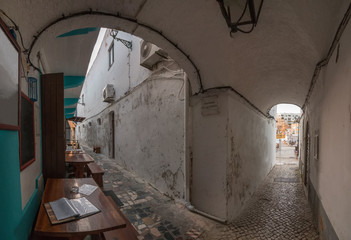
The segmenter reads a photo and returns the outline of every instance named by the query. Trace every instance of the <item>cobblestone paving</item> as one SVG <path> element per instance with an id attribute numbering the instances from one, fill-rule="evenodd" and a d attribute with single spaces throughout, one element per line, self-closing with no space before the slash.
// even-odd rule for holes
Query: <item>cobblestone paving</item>
<path id="1" fill-rule="evenodd" d="M 269 239 L 289 240 L 298 239 L 314 240 L 319 238 L 316 228 L 312 222 L 312 212 L 305 197 L 296 160 L 295 163 L 281 163 L 275 166 L 258 190 L 249 201 L 245 209 L 242 213 L 234 222 L 227 226 L 221 225 L 217 225 L 214 229 L 203 236 L 203 239 L 238 239 L 242 240 Z"/>
<path id="2" fill-rule="evenodd" d="M 277 159 L 277 164 L 247 204 L 246 208 L 234 222 L 227 225 L 217 223 L 190 212 L 180 204 L 163 195 L 134 174 L 123 169 L 112 160 L 101 154 L 97 154 L 85 147 L 85 151 L 93 157 L 97 163 L 105 169 L 104 180 L 104 190 L 113 190 L 123 204 L 121 209 L 140 234 L 139 239 L 151 240 L 155 239 L 182 240 L 199 239 L 203 240 L 236 239 L 244 240 L 267 239 L 289 240 L 298 239 L 314 240 L 319 238 L 316 228 L 312 223 L 312 214 L 303 191 L 296 158 L 292 159 Z"/>
<path id="3" fill-rule="evenodd" d="M 184 208 L 184 205 L 176 202 L 160 193 L 134 174 L 123 169 L 112 160 L 106 157 L 102 154 L 96 154 L 90 149 L 84 146 L 84 150 L 93 157 L 96 162 L 105 169 L 104 180 L 104 190 L 113 190 L 116 195 L 121 201 L 123 205 L 121 209 L 140 235 L 138 239 L 152 240 L 154 239 L 159 240 L 163 239 L 172 240 L 183 240 L 198 239 L 203 234 L 205 230 L 209 229 L 214 226 L 214 222 L 191 212 Z"/>

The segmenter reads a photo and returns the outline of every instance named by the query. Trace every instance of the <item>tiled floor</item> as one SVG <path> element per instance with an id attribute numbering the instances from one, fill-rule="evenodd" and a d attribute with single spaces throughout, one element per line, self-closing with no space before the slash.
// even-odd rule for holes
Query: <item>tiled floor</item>
<path id="1" fill-rule="evenodd" d="M 192 213 L 184 208 L 183 204 L 178 203 L 161 194 L 141 179 L 117 165 L 114 161 L 101 154 L 96 154 L 86 147 L 86 151 L 105 169 L 104 182 L 104 187 L 107 191 L 112 189 L 123 203 L 122 210 L 138 231 L 141 239 L 149 240 L 156 239 L 178 240 L 185 239 L 245 239 L 249 240 L 256 239 L 304 239 L 308 240 L 319 239 L 316 229 L 312 223 L 312 214 L 303 191 L 296 159 L 290 157 L 286 154 L 277 160 L 277 164 L 253 196 L 242 213 L 233 223 L 226 225 L 220 224 Z"/>
<path id="2" fill-rule="evenodd" d="M 85 151 L 92 156 L 97 163 L 103 167 L 105 171 L 104 177 L 104 190 L 113 190 L 123 204 L 121 208 L 124 213 L 140 234 L 139 239 L 151 240 L 156 239 L 179 240 L 198 239 L 203 233 L 215 225 L 212 221 L 193 213 L 186 209 L 183 204 L 178 203 L 163 195 L 141 179 L 129 172 L 123 169 L 110 159 L 101 154 L 97 154 L 93 152 L 89 148 L 85 147 Z"/>

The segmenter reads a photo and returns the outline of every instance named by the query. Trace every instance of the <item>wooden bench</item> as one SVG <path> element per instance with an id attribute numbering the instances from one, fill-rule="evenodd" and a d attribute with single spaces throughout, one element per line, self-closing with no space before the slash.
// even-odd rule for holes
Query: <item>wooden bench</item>
<path id="1" fill-rule="evenodd" d="M 122 216 L 126 223 L 126 228 L 123 228 L 110 231 L 102 233 L 100 237 L 104 240 L 116 240 L 114 239 L 123 240 L 138 240 L 138 233 L 134 227 L 129 221 L 127 218 L 119 208 L 112 198 L 111 196 L 107 196 L 107 197 L 109 200 L 114 206 L 121 216 Z"/>
<path id="2" fill-rule="evenodd" d="M 104 171 L 96 162 L 92 162 L 92 163 L 87 164 L 87 175 L 88 177 L 92 176 L 92 177 L 95 181 L 100 187 L 103 187 L 103 179 Z"/>
<path id="3" fill-rule="evenodd" d="M 99 147 L 93 147 L 93 151 L 96 153 L 100 153 L 101 152 L 101 148 Z"/>

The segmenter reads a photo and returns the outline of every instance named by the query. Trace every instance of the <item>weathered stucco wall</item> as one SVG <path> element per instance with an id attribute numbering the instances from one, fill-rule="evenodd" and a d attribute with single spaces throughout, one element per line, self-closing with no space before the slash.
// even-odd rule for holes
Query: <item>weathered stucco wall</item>
<path id="1" fill-rule="evenodd" d="M 228 219 L 233 220 L 241 211 L 248 200 L 256 190 L 259 185 L 264 179 L 275 164 L 275 119 L 269 119 L 250 107 L 239 97 L 234 93 L 228 90 L 228 131 L 227 129 L 228 142 L 227 175 L 228 191 L 227 195 L 228 203 Z"/>
<path id="2" fill-rule="evenodd" d="M 191 201 L 198 210 L 208 213 L 223 220 L 233 220 L 240 212 L 247 201 L 260 183 L 270 171 L 275 162 L 275 119 L 269 119 L 254 110 L 244 101 L 234 93 L 228 90 L 219 90 L 192 98 L 193 119 L 192 160 L 192 172 Z"/>
<path id="3" fill-rule="evenodd" d="M 228 110 L 228 100 L 226 94 L 220 92 L 208 93 L 193 97 L 191 99 L 193 127 L 192 145 L 191 184 L 190 188 L 191 196 L 191 202 L 196 209 L 222 219 L 226 219 L 227 208 L 226 205 L 226 170 L 227 148 L 227 132 Z M 214 107 L 206 108 L 206 102 L 214 102 Z"/>
<path id="4" fill-rule="evenodd" d="M 114 87 L 116 100 L 124 96 L 132 88 L 136 86 L 146 79 L 152 73 L 147 69 L 140 66 L 140 45 L 141 39 L 119 31 L 118 37 L 132 41 L 133 46 L 133 50 L 129 50 L 120 42 L 115 41 L 113 42 L 113 38 L 109 36 L 109 30 L 107 30 L 104 38 L 96 58 L 91 68 L 87 74 L 80 97 L 80 102 L 84 102 L 84 105 L 78 103 L 77 110 L 77 114 L 78 116 L 82 115 L 86 117 L 92 117 L 111 105 L 109 103 L 103 102 L 102 95 L 103 88 L 108 84 L 112 84 Z M 114 43 L 114 62 L 109 69 L 109 60 L 108 51 L 112 42 Z M 82 96 L 84 93 L 84 101 Z"/>
<path id="5" fill-rule="evenodd" d="M 102 152 L 107 153 L 110 139 L 109 129 L 110 119 L 109 114 L 114 111 L 115 117 L 115 159 L 118 164 L 136 173 L 141 177 L 169 196 L 183 199 L 185 194 L 184 183 L 185 185 L 184 163 L 185 159 L 184 146 L 184 116 L 183 81 L 183 74 L 178 78 L 166 79 L 164 78 L 152 77 L 145 81 L 128 95 L 105 110 L 100 114 L 94 117 L 88 119 L 83 123 L 85 127 L 78 130 L 78 137 L 86 144 L 90 146 L 98 146 L 102 147 Z M 99 125 L 97 119 L 101 119 L 101 125 Z"/>
<path id="6" fill-rule="evenodd" d="M 313 206 L 318 224 L 323 236 L 327 239 L 351 239 L 350 217 L 351 213 L 351 147 L 351 80 L 350 82 L 351 74 L 350 68 L 351 64 L 351 26 L 349 25 L 346 29 L 340 40 L 340 49 L 335 51 L 328 64 L 322 71 L 315 86 L 309 103 L 305 111 L 304 126 L 308 120 L 311 139 L 309 177 L 311 185 L 307 189 L 309 195 L 309 199 Z M 316 139 L 315 135 L 319 135 L 319 157 L 316 159 L 314 155 L 316 151 Z"/>
<path id="7" fill-rule="evenodd" d="M 112 41 L 107 31 L 96 59 L 87 76 L 81 94 L 81 100 L 85 105 L 79 104 L 77 108 L 77 115 L 87 117 L 76 129 L 78 141 L 91 147 L 99 146 L 103 154 L 114 158 L 118 164 L 134 172 L 164 193 L 173 198 L 185 199 L 185 122 L 184 73 L 174 61 L 166 60 L 162 62 L 152 71 L 140 66 L 140 45 L 141 39 L 127 34 L 118 36 L 124 39 L 131 39 L 133 43 L 133 50 L 129 50 L 119 42 L 115 42 L 115 63 L 108 69 L 108 50 Z M 113 84 L 116 94 L 113 102 L 107 103 L 102 101 L 102 91 L 106 84 Z"/>

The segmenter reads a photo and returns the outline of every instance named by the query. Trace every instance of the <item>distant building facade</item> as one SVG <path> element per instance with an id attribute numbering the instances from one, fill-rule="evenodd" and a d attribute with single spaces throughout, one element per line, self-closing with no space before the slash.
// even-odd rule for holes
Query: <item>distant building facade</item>
<path id="1" fill-rule="evenodd" d="M 301 114 L 299 113 L 279 113 L 278 116 L 278 118 L 281 118 L 285 120 L 288 125 L 291 125 L 293 123 L 298 122 L 301 116 Z"/>
<path id="2" fill-rule="evenodd" d="M 283 139 L 288 143 L 293 145 L 297 143 L 299 131 L 299 120 L 301 116 L 301 114 L 297 113 L 279 113 L 277 119 L 277 138 Z"/>

